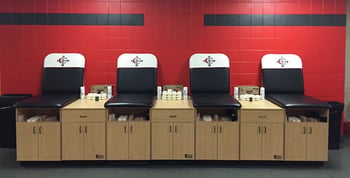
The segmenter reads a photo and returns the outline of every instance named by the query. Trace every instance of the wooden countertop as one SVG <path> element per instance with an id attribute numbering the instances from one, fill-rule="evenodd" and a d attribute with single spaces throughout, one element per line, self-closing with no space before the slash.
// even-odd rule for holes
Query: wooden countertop
<path id="1" fill-rule="evenodd" d="M 281 108 L 276 105 L 272 103 L 267 100 L 263 100 L 253 101 L 252 102 L 246 101 L 238 100 L 241 104 L 242 105 L 241 109 L 271 109 L 276 110 L 281 109 L 281 110 L 284 108 Z"/>
<path id="2" fill-rule="evenodd" d="M 108 100 L 98 100 L 100 101 L 90 100 L 85 99 L 83 100 L 79 99 L 77 100 L 63 108 L 64 109 L 104 109 L 104 103 Z"/>
<path id="3" fill-rule="evenodd" d="M 154 107 L 153 105 L 152 109 L 194 109 L 193 107 L 192 100 L 190 99 L 186 100 L 155 100 Z"/>

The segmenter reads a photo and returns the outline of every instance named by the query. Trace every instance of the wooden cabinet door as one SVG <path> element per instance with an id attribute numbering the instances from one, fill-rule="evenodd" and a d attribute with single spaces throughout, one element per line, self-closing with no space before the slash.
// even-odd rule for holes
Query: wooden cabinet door
<path id="1" fill-rule="evenodd" d="M 296 123 L 289 122 L 285 123 L 285 160 L 292 161 L 299 161 L 306 160 L 306 146 L 307 148 L 306 141 L 306 134 L 307 130 L 306 125 L 305 123 Z"/>
<path id="2" fill-rule="evenodd" d="M 107 125 L 107 160 L 128 160 L 129 150 L 129 139 L 128 132 L 129 128 L 128 122 L 108 122 Z"/>
<path id="3" fill-rule="evenodd" d="M 129 160 L 150 160 L 150 122 L 146 121 L 137 121 L 135 122 L 130 122 L 129 125 Z"/>
<path id="4" fill-rule="evenodd" d="M 85 122 L 83 131 L 84 133 L 84 159 L 87 160 L 104 160 L 106 159 L 105 155 L 105 143 L 106 145 L 105 136 L 105 123 L 86 123 Z"/>
<path id="5" fill-rule="evenodd" d="M 17 147 L 17 161 L 33 161 L 38 160 L 38 127 L 36 123 L 34 123 L 18 122 L 17 124 L 16 122 L 16 127 Z"/>
<path id="6" fill-rule="evenodd" d="M 173 157 L 173 124 L 171 123 L 152 123 L 152 137 L 151 142 L 152 140 L 152 147 L 151 156 L 153 160 L 165 160 L 172 159 Z"/>
<path id="7" fill-rule="evenodd" d="M 81 123 L 63 123 L 62 126 L 62 160 L 83 160 L 84 158 L 84 154 L 83 150 L 84 146 L 84 138 L 83 127 Z"/>
<path id="8" fill-rule="evenodd" d="M 262 124 L 258 123 L 241 123 L 241 127 L 240 134 L 241 132 L 240 139 L 240 159 L 243 160 L 261 160 L 262 142 Z"/>
<path id="9" fill-rule="evenodd" d="M 218 148 L 217 155 L 217 159 L 220 160 L 239 160 L 239 123 L 237 122 L 218 122 L 218 137 L 217 150 Z"/>
<path id="10" fill-rule="evenodd" d="M 216 160 L 217 158 L 217 123 L 215 122 L 197 122 L 196 125 L 196 159 L 199 160 Z"/>
<path id="11" fill-rule="evenodd" d="M 38 158 L 39 160 L 48 161 L 54 161 L 61 160 L 61 140 L 60 123 L 58 122 L 47 122 L 45 123 L 39 123 L 38 125 L 38 129 L 39 145 L 38 143 L 39 151 Z"/>
<path id="12" fill-rule="evenodd" d="M 317 122 L 313 123 L 309 123 L 307 124 L 308 128 L 307 132 L 307 149 L 306 153 L 308 162 L 309 161 L 327 161 L 328 159 L 328 127 L 327 123 Z"/>
<path id="13" fill-rule="evenodd" d="M 194 136 L 194 123 L 174 123 L 174 127 L 173 131 L 174 135 L 174 140 L 173 144 L 174 148 L 173 152 L 173 159 L 178 160 L 193 160 L 195 156 L 194 153 L 194 141 L 195 143 Z"/>
<path id="14" fill-rule="evenodd" d="M 284 128 L 283 123 L 263 123 L 262 128 L 262 160 L 283 160 L 284 152 L 283 145 L 284 147 Z"/>

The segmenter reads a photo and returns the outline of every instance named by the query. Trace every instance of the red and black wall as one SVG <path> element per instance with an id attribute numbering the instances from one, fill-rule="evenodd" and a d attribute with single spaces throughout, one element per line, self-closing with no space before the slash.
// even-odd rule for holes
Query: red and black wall
<path id="1" fill-rule="evenodd" d="M 0 43 L 1 89 L 2 93 L 29 93 L 40 94 L 43 59 L 48 53 L 59 52 L 75 52 L 82 53 L 86 58 L 85 87 L 89 88 L 92 84 L 116 84 L 116 59 L 121 53 L 140 52 L 149 52 L 155 54 L 159 61 L 158 84 L 180 84 L 189 85 L 188 59 L 193 53 L 204 52 L 215 52 L 224 53 L 230 57 L 231 88 L 237 85 L 261 85 L 260 62 L 262 55 L 270 53 L 292 53 L 300 55 L 303 61 L 305 88 L 306 94 L 313 96 L 322 100 L 334 100 L 343 102 L 344 94 L 346 0 L 15 0 L 0 0 Z"/>

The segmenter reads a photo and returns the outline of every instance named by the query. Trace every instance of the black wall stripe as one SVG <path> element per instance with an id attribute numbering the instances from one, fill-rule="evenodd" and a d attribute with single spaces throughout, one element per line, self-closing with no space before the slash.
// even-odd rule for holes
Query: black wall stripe
<path id="1" fill-rule="evenodd" d="M 0 13 L 0 25 L 121 25 L 140 26 L 144 26 L 144 14 L 59 14 L 49 13 L 51 14 L 43 13 Z"/>
<path id="2" fill-rule="evenodd" d="M 335 15 L 331 14 L 319 15 L 255 15 L 225 14 L 204 14 L 204 25 L 207 26 L 346 26 L 346 15 Z"/>

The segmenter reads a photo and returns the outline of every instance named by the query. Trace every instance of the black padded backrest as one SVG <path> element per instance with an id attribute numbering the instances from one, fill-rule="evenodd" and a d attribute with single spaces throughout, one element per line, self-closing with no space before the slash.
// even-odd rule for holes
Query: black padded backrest
<path id="1" fill-rule="evenodd" d="M 77 95 L 80 91 L 80 86 L 83 86 L 84 70 L 84 68 L 44 68 L 42 79 L 42 93 L 77 93 Z"/>
<path id="2" fill-rule="evenodd" d="M 154 94 L 156 93 L 157 75 L 157 68 L 118 68 L 117 71 L 117 93 L 150 93 Z"/>
<path id="3" fill-rule="evenodd" d="M 266 94 L 304 94 L 304 88 L 303 73 L 302 69 L 264 69 L 262 70 L 263 80 L 263 85 L 265 89 Z"/>
<path id="4" fill-rule="evenodd" d="M 42 93 L 74 93 L 78 94 L 80 91 L 80 87 L 83 86 L 84 75 L 85 61 L 85 57 L 78 53 L 51 53 L 46 56 L 44 60 L 44 65 L 42 79 Z"/>
<path id="5" fill-rule="evenodd" d="M 191 68 L 190 71 L 190 87 L 191 93 L 229 93 L 230 91 L 230 85 L 229 68 Z"/>

